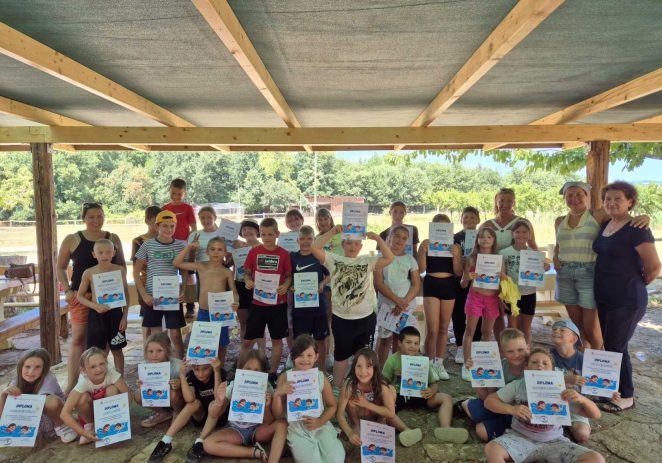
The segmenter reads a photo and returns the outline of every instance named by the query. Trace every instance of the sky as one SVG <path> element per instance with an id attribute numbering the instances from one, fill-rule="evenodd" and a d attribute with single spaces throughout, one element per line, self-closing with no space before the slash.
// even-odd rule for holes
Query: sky
<path id="1" fill-rule="evenodd" d="M 650 159 L 646 159 L 641 166 L 630 172 L 624 169 L 625 163 L 620 161 L 609 167 L 609 181 L 622 180 L 634 183 L 642 183 L 652 181 L 662 183 L 662 160 Z M 508 173 L 511 167 L 495 162 L 491 158 L 475 155 L 471 155 L 462 163 L 468 167 L 476 167 L 480 166 L 494 169 L 502 173 Z M 384 155 L 388 151 L 337 151 L 336 156 L 342 159 L 356 162 L 370 158 L 376 155 Z M 435 162 L 435 157 L 429 157 L 425 159 L 431 162 Z M 446 162 L 442 158 L 437 162 Z"/>

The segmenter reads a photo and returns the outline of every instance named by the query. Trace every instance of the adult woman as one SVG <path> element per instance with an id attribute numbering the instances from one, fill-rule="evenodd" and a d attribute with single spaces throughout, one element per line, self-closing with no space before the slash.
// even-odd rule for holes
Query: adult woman
<path id="1" fill-rule="evenodd" d="M 556 240 L 554 255 L 554 264 L 557 274 L 556 300 L 565 305 L 569 316 L 581 331 L 585 348 L 602 349 L 603 342 L 593 291 L 594 281 L 594 271 L 596 256 L 592 248 L 593 244 L 599 233 L 600 226 L 611 219 L 604 209 L 590 210 L 588 206 L 591 185 L 583 182 L 566 182 L 560 190 L 569 210 L 568 214 L 558 217 L 555 222 Z M 647 227 L 649 220 L 648 216 L 638 216 L 631 221 L 630 226 Z"/>
<path id="2" fill-rule="evenodd" d="M 512 226 L 519 220 L 529 221 L 526 219 L 515 214 L 514 209 L 516 203 L 516 199 L 514 190 L 509 188 L 502 188 L 495 194 L 494 205 L 495 218 L 487 221 L 480 226 L 494 229 L 497 239 L 497 251 L 500 251 L 512 245 Z M 496 320 L 494 324 L 494 333 L 495 339 L 500 339 L 500 334 L 505 328 L 505 323 L 503 317 L 505 313 L 505 305 L 500 303 L 500 315 Z M 530 228 L 530 238 L 527 244 L 529 248 L 536 250 L 539 248 L 535 241 L 535 236 L 533 227 L 529 222 Z"/>
<path id="3" fill-rule="evenodd" d="M 78 378 L 79 370 L 78 366 L 80 357 L 86 346 L 88 307 L 84 306 L 77 301 L 77 292 L 84 271 L 98 264 L 92 254 L 94 242 L 100 239 L 109 239 L 115 244 L 116 252 L 112 262 L 119 265 L 126 265 L 121 242 L 118 236 L 102 230 L 104 222 L 104 212 L 101 203 L 94 202 L 92 203 L 83 203 L 81 217 L 86 229 L 66 236 L 62 242 L 58 255 L 57 264 L 57 277 L 65 292 L 65 297 L 70 309 L 72 330 L 70 348 L 68 360 L 68 382 L 66 390 L 67 395 L 74 386 Z M 67 270 L 70 260 L 73 267 L 71 281 L 69 281 Z"/>
<path id="4" fill-rule="evenodd" d="M 656 278 L 660 271 L 661 265 L 654 243 L 654 239 L 650 230 L 627 226 L 632 220 L 630 212 L 637 202 L 637 190 L 631 185 L 625 182 L 615 182 L 606 186 L 601 193 L 604 209 L 610 218 L 601 227 L 598 235 L 593 244 L 593 250 L 597 253 L 594 291 L 603 338 L 605 350 L 623 353 L 619 384 L 620 398 L 602 404 L 601 408 L 608 412 L 619 412 L 634 407 L 634 387 L 632 379 L 632 368 L 628 351 L 628 344 L 639 321 L 645 313 L 648 300 L 646 286 Z"/>

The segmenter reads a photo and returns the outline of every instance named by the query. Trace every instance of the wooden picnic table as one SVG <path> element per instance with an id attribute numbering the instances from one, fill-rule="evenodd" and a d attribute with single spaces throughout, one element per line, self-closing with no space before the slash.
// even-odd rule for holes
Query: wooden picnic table
<path id="1" fill-rule="evenodd" d="M 4 321 L 4 304 L 7 298 L 19 292 L 23 285 L 20 280 L 12 279 L 0 278 L 0 322 Z"/>

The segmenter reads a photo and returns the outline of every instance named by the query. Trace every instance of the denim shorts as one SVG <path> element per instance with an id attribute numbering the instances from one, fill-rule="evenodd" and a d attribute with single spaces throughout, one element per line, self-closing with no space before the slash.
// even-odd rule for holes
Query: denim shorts
<path id="1" fill-rule="evenodd" d="M 255 426 L 243 427 L 233 422 L 229 421 L 226 427 L 235 431 L 241 436 L 242 441 L 242 445 L 246 446 L 250 446 L 254 444 L 255 440 L 255 435 L 257 431 L 258 424 L 253 425 Z"/>
<path id="2" fill-rule="evenodd" d="M 583 308 L 590 309 L 596 309 L 596 303 L 594 297 L 594 283 L 595 263 L 591 262 L 563 262 L 561 269 L 557 269 L 556 292 L 555 296 L 557 301 L 566 305 L 578 305 Z"/>

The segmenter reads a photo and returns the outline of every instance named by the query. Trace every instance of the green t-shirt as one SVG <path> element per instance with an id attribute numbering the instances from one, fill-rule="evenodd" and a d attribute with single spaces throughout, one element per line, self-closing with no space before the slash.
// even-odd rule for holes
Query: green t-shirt
<path id="1" fill-rule="evenodd" d="M 398 352 L 389 356 L 383 367 L 382 373 L 385 379 L 395 386 L 396 392 L 400 393 L 401 374 L 402 364 L 401 353 Z M 440 380 L 430 365 L 428 376 L 428 387 Z"/>

